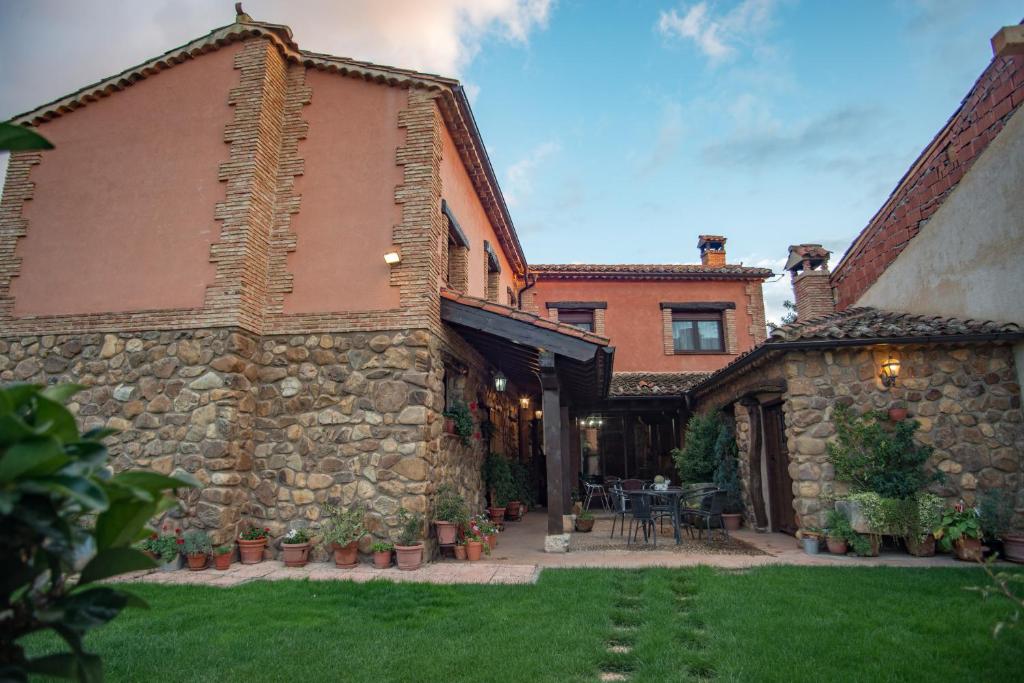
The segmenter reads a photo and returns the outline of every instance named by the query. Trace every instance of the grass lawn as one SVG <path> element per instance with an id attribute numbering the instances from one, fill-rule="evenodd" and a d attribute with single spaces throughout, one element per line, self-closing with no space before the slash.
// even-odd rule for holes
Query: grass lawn
<path id="1" fill-rule="evenodd" d="M 741 681 L 895 680 L 1023 680 L 1024 628 L 991 639 L 990 627 L 1009 611 L 1006 603 L 987 601 L 961 587 L 984 583 L 980 569 L 813 568 L 773 567 L 730 574 L 707 568 L 676 570 L 548 570 L 536 586 L 441 586 L 385 583 L 309 582 L 254 583 L 230 589 L 138 585 L 131 588 L 151 603 L 152 611 L 131 610 L 87 638 L 87 645 L 104 657 L 108 681 L 196 680 L 227 681 L 595 681 L 601 671 L 627 671 L 631 681 L 680 681 L 706 678 Z M 33 655 L 53 647 L 56 640 L 40 636 L 31 641 Z"/>

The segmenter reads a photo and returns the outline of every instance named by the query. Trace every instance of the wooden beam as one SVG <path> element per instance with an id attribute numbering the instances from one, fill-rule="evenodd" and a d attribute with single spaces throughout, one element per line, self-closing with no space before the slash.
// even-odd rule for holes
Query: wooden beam
<path id="1" fill-rule="evenodd" d="M 563 534 L 563 510 L 565 506 L 563 479 L 561 423 L 562 412 L 560 402 L 560 385 L 553 353 L 545 352 L 540 355 L 542 396 L 544 453 L 546 458 L 548 535 Z"/>
<path id="2" fill-rule="evenodd" d="M 568 406 L 564 405 L 560 407 L 560 426 L 562 477 L 562 489 L 563 515 L 572 513 L 572 498 L 571 493 L 577 485 L 576 481 L 577 477 L 573 471 L 574 458 L 572 456 L 570 433 L 571 425 Z"/>

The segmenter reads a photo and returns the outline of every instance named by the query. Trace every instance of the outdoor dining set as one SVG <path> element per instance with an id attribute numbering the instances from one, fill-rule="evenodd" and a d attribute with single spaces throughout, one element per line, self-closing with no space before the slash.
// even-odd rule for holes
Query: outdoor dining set
<path id="1" fill-rule="evenodd" d="M 604 510 L 613 514 L 611 536 L 615 535 L 616 524 L 618 524 L 620 537 L 625 535 L 628 546 L 637 543 L 639 534 L 643 533 L 643 542 L 657 544 L 658 527 L 667 520 L 671 521 L 676 544 L 681 544 L 684 529 L 691 538 L 704 536 L 708 543 L 712 542 L 715 531 L 720 531 L 727 540 L 729 535 L 722 517 L 727 500 L 727 493 L 713 485 L 701 484 L 686 486 L 675 486 L 638 479 L 621 479 L 609 477 L 602 482 L 582 480 L 583 494 L 582 508 L 588 510 L 593 503 L 598 502 Z"/>

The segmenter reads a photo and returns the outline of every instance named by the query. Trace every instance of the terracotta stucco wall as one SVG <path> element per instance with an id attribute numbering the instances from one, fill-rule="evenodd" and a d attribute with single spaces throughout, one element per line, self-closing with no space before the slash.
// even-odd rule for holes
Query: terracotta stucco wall
<path id="1" fill-rule="evenodd" d="M 663 343 L 664 338 L 661 302 L 735 301 L 737 353 L 753 348 L 754 340 L 750 333 L 751 317 L 747 311 L 747 298 L 744 281 L 541 281 L 530 291 L 541 315 L 546 314 L 546 303 L 562 301 L 606 301 L 605 332 L 615 348 L 615 370 L 620 372 L 633 371 L 711 371 L 722 367 L 735 358 L 735 353 L 665 355 Z"/>
<path id="2" fill-rule="evenodd" d="M 35 192 L 21 214 L 28 222 L 26 236 L 18 241 L 15 254 L 23 260 L 11 286 L 15 316 L 94 313 L 202 307 L 207 286 L 213 282 L 216 267 L 210 262 L 210 246 L 219 236 L 219 225 L 214 218 L 215 205 L 224 199 L 224 187 L 218 179 L 218 166 L 229 157 L 223 131 L 234 115 L 227 96 L 240 78 L 232 63 L 240 46 L 230 46 L 174 67 L 70 114 L 40 125 L 40 132 L 56 145 L 30 173 Z"/>
<path id="3" fill-rule="evenodd" d="M 288 256 L 288 269 L 294 276 L 293 290 L 284 300 L 284 313 L 312 313 L 393 309 L 399 306 L 399 288 L 390 284 L 390 270 L 382 256 L 393 248 L 393 227 L 402 221 L 401 207 L 395 203 L 395 187 L 403 183 L 403 172 L 396 162 L 396 149 L 405 142 L 404 129 L 398 127 L 398 112 L 407 106 L 409 91 L 308 69 L 305 79 L 313 94 L 301 113 L 309 126 L 306 140 L 299 144 L 299 154 L 305 161 L 304 174 L 296 179 L 295 192 L 301 196 L 301 211 L 292 217 L 292 229 L 297 236 L 296 250 Z"/>
<path id="4" fill-rule="evenodd" d="M 507 303 L 507 287 L 512 287 L 515 292 L 514 275 L 470 178 L 460 158 L 455 144 L 446 128 L 442 128 L 442 158 L 440 172 L 442 192 L 442 198 L 446 201 L 470 243 L 469 254 L 469 275 L 468 279 L 469 295 L 484 298 L 486 294 L 486 272 L 483 242 L 488 241 L 498 255 L 501 271 L 498 299 L 499 303 Z"/>

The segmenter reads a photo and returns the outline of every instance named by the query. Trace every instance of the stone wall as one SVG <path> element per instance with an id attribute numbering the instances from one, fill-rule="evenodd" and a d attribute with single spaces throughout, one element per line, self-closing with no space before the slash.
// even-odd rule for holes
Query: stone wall
<path id="1" fill-rule="evenodd" d="M 108 440 L 115 470 L 143 467 L 167 474 L 179 470 L 191 472 L 204 486 L 183 496 L 182 526 L 210 529 L 216 543 L 226 541 L 248 524 L 270 527 L 274 537 L 293 527 L 319 527 L 322 503 L 366 506 L 371 534 L 363 543 L 396 536 L 398 507 L 429 516 L 436 487 L 449 482 L 466 498 L 473 512 L 481 512 L 484 502 L 480 471 L 486 447 L 479 430 L 483 412 L 476 413 L 477 428 L 469 443 L 443 433 L 446 357 L 457 357 L 462 373 L 453 386 L 467 402 L 508 407 L 514 394 L 493 395 L 487 363 L 453 334 L 443 339 L 423 329 L 373 334 L 355 333 L 257 337 L 244 332 L 224 329 L 111 334 L 51 335 L 0 340 L 0 382 L 77 382 L 86 387 L 69 406 L 84 428 L 107 426 L 120 430 Z"/>
<path id="2" fill-rule="evenodd" d="M 876 375 L 888 349 L 874 348 L 789 352 L 783 361 L 788 386 L 784 411 L 796 510 L 801 523 L 820 526 L 823 521 L 821 497 L 844 492 L 844 484 L 834 482 L 834 471 L 827 458 L 826 442 L 836 435 L 831 416 L 837 402 L 851 406 L 857 412 L 888 409 L 897 401 L 904 401 L 910 417 L 919 421 L 918 441 L 936 448 L 929 465 L 946 473 L 946 483 L 933 485 L 933 490 L 951 503 L 961 499 L 973 505 L 981 491 L 998 489 L 1014 497 L 1019 521 L 1024 521 L 1024 423 L 1011 349 L 1006 346 L 981 345 L 957 346 L 898 347 L 902 367 L 896 387 L 884 388 Z"/>

